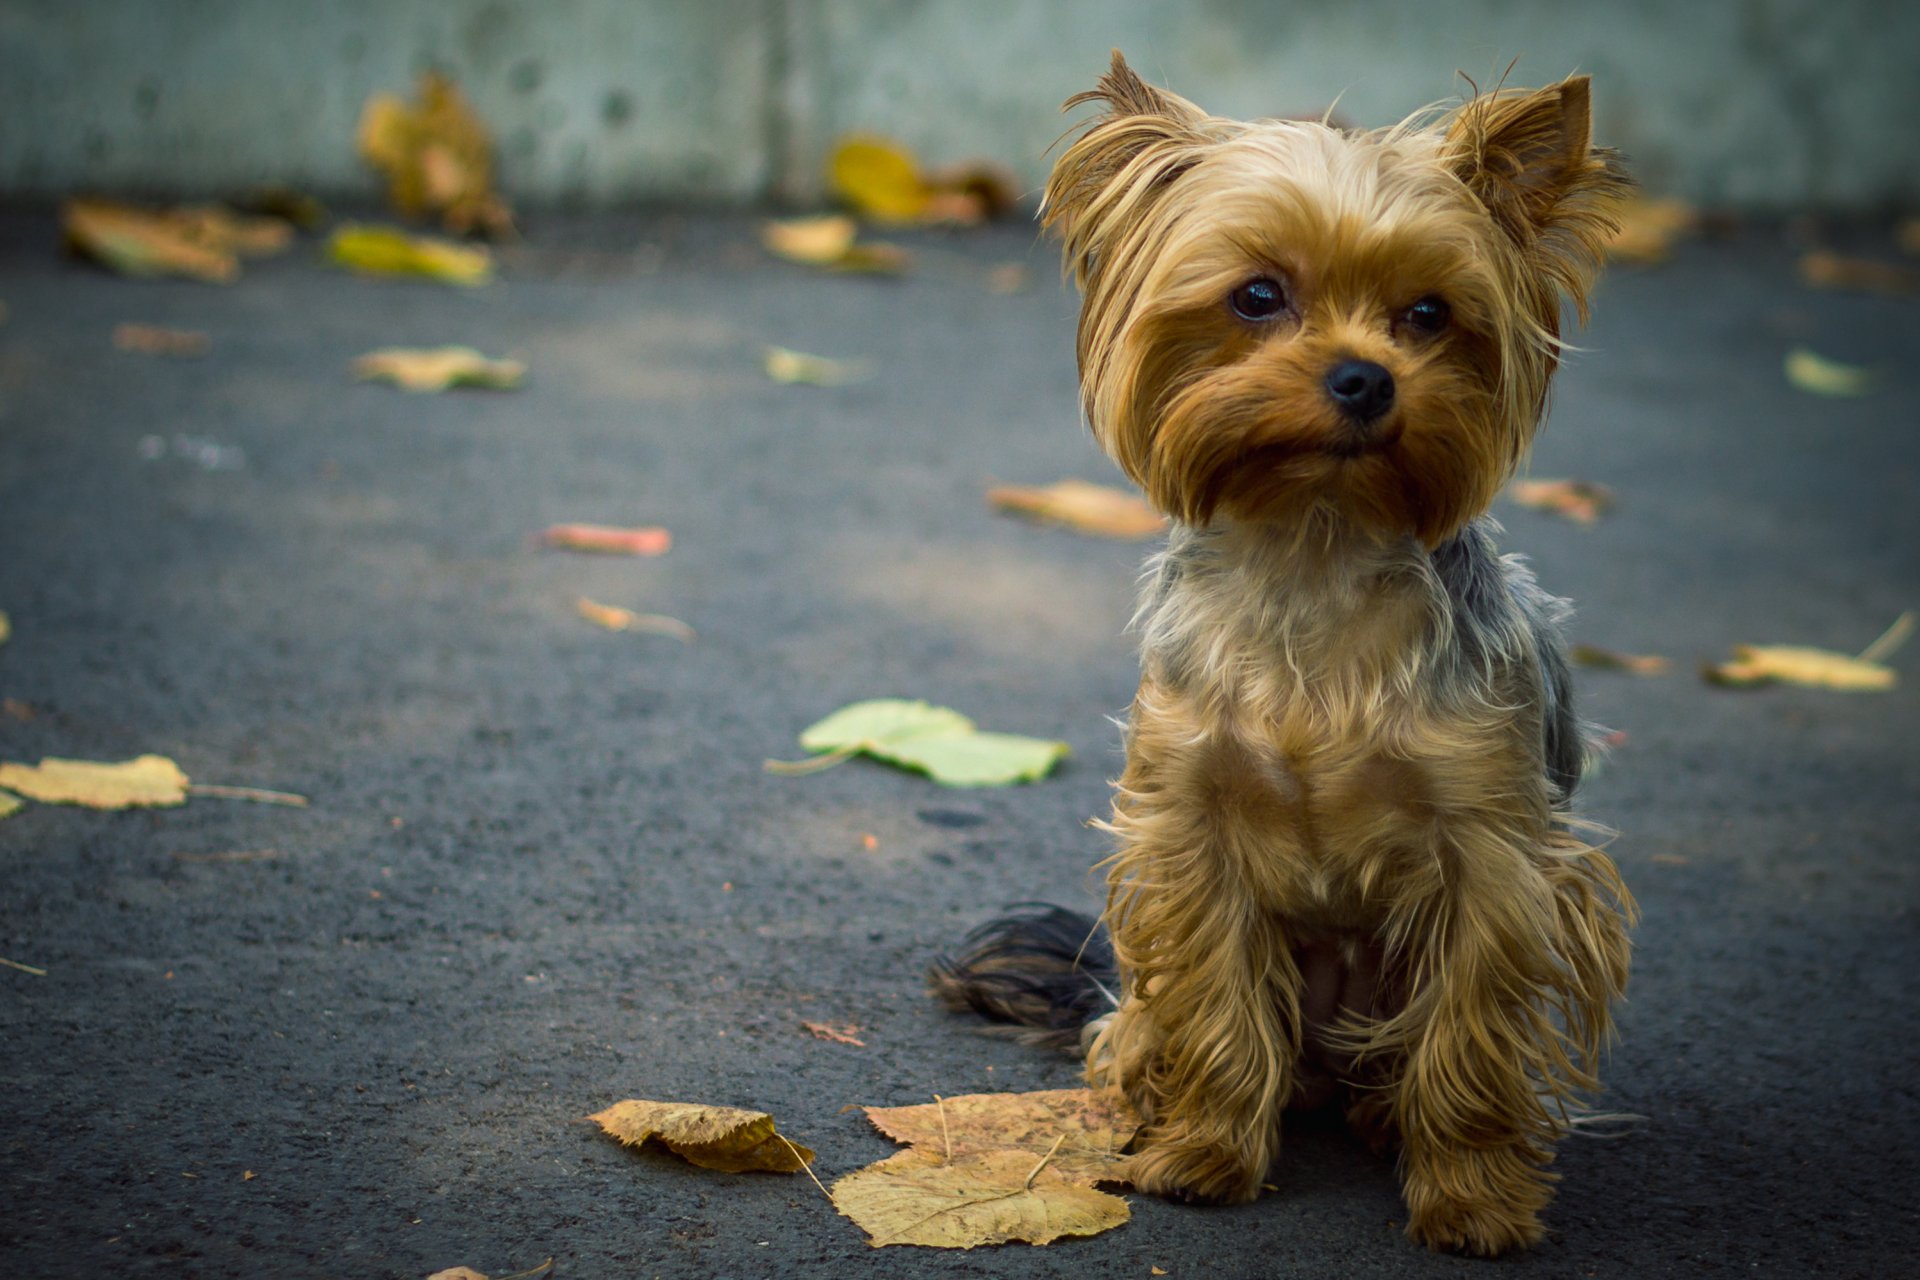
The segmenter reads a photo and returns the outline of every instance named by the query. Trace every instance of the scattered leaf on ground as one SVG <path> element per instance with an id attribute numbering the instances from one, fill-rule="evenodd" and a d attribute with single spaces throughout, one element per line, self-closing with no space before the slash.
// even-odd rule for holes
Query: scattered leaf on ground
<path id="1" fill-rule="evenodd" d="M 1511 500 L 1524 507 L 1556 513 L 1583 524 L 1592 524 L 1614 505 L 1614 495 L 1606 486 L 1591 482 L 1567 479 L 1514 480 L 1508 487 L 1507 493 Z"/>
<path id="2" fill-rule="evenodd" d="M 1025 264 L 1010 262 L 993 267 L 988 274 L 988 285 L 990 292 L 1000 295 L 1010 295 L 1022 292 L 1029 286 L 1031 275 Z"/>
<path id="3" fill-rule="evenodd" d="M 828 162 L 831 189 L 863 216 L 882 223 L 975 225 L 1009 210 L 1019 196 L 1015 179 L 1001 166 L 975 161 L 924 174 L 910 151 L 898 141 L 875 135 L 852 135 L 840 140 Z"/>
<path id="4" fill-rule="evenodd" d="M 944 785 L 958 787 L 1002 786 L 1043 777 L 1070 750 L 1065 742 L 979 731 L 972 721 L 957 711 L 916 700 L 878 699 L 847 705 L 802 732 L 799 744 L 815 758 L 798 762 L 766 761 L 768 771 L 788 775 L 817 772 L 863 754 L 924 774 Z"/>
<path id="5" fill-rule="evenodd" d="M 457 1266 L 430 1274 L 425 1280 L 489 1280 L 485 1274 L 469 1267 L 463 1266 Z"/>
<path id="6" fill-rule="evenodd" d="M 1665 261 L 1670 255 L 1675 242 L 1695 229 L 1700 221 L 1697 211 L 1684 201 L 1670 198 L 1650 199 L 1631 200 L 1618 216 L 1618 229 L 1608 243 L 1608 253 L 1617 260 L 1647 264 Z"/>
<path id="7" fill-rule="evenodd" d="M 137 323 L 121 323 L 113 329 L 112 342 L 118 350 L 147 355 L 190 358 L 205 355 L 211 347 L 209 336 L 204 332 Z"/>
<path id="8" fill-rule="evenodd" d="M 619 527 L 581 523 L 564 523 L 550 526 L 538 535 L 538 542 L 550 547 L 604 554 L 656 557 L 664 554 L 672 547 L 671 531 L 659 526 Z"/>
<path id="9" fill-rule="evenodd" d="M 1165 531 L 1167 521 L 1142 498 L 1132 492 L 1075 479 L 1066 479 L 1044 487 L 1002 486 L 989 489 L 986 500 L 996 509 L 1025 515 L 1041 521 L 1062 524 L 1087 533 L 1116 538 L 1137 539 L 1153 537 Z"/>
<path id="10" fill-rule="evenodd" d="M 1803 347 L 1795 347 L 1784 358 L 1784 371 L 1788 382 L 1797 389 L 1813 394 L 1830 397 L 1855 397 L 1868 394 L 1879 379 L 1873 370 L 1829 359 Z"/>
<path id="11" fill-rule="evenodd" d="M 1905 252 L 1920 254 L 1920 217 L 1910 217 L 1902 221 L 1897 228 L 1896 241 Z"/>
<path id="12" fill-rule="evenodd" d="M 581 596 L 576 602 L 576 610 L 586 620 L 609 630 L 638 632 L 666 635 L 689 643 L 696 637 L 693 628 L 679 619 L 664 615 L 639 613 L 622 607 L 603 604 Z"/>
<path id="13" fill-rule="evenodd" d="M 507 359 L 491 359 L 471 347 L 452 345 L 435 348 L 384 348 L 358 357 L 353 363 L 353 371 L 360 380 L 384 380 L 411 392 L 432 392 L 457 387 L 473 387 L 489 389 L 513 389 L 519 386 L 527 369 L 523 362 Z"/>
<path id="14" fill-rule="evenodd" d="M 773 1117 L 764 1112 L 689 1103 L 625 1100 L 589 1117 L 611 1136 L 628 1146 L 639 1147 L 654 1139 L 693 1164 L 725 1172 L 764 1171 L 790 1173 L 798 1171 L 813 1160 L 813 1152 L 778 1135 Z"/>
<path id="15" fill-rule="evenodd" d="M 1119 1180 L 1118 1156 L 1140 1122 L 1117 1092 L 1080 1089 L 1026 1094 L 971 1095 L 907 1107 L 865 1109 L 877 1129 L 912 1148 L 836 1181 L 831 1193 L 837 1208 L 867 1231 L 874 1247 L 896 1244 L 957 1248 L 1019 1240 L 1040 1245 L 1065 1236 L 1093 1235 L 1129 1220 L 1126 1201 L 1092 1187 L 1094 1182 Z"/>
<path id="16" fill-rule="evenodd" d="M 124 274 L 139 276 L 181 276 L 214 283 L 231 283 L 240 274 L 237 254 L 230 246 L 210 246 L 196 239 L 188 228 L 166 214 L 103 201 L 75 199 L 65 203 L 62 218 L 63 233 L 70 248 Z"/>
<path id="17" fill-rule="evenodd" d="M 24 801 L 9 792 L 0 791 L 0 820 L 11 816 L 24 808 Z"/>
<path id="18" fill-rule="evenodd" d="M 1636 675 L 1647 676 L 1663 674 L 1671 669 L 1671 661 L 1664 656 L 1630 654 L 1591 645 L 1581 644 L 1573 646 L 1571 656 L 1577 664 L 1597 669 L 1625 671 Z"/>
<path id="19" fill-rule="evenodd" d="M 407 217 L 438 215 L 446 229 L 457 234 L 512 235 L 512 214 L 492 189 L 493 144 L 487 130 L 455 84 L 446 76 L 428 70 L 420 77 L 418 105 L 409 105 L 393 94 L 377 93 L 366 102 L 359 124 L 357 142 L 362 157 L 386 174 L 393 203 Z"/>
<path id="20" fill-rule="evenodd" d="M 1898 675 L 1881 661 L 1905 643 L 1915 629 L 1916 615 L 1910 610 L 1902 615 L 1878 638 L 1856 657 L 1812 647 L 1736 645 L 1732 660 L 1705 668 L 1704 675 L 1712 683 L 1741 686 L 1780 682 L 1846 691 L 1883 691 L 1895 687 Z"/>
<path id="21" fill-rule="evenodd" d="M 457 285 L 470 287 L 486 284 L 492 277 L 492 257 L 482 245 L 464 245 L 432 237 L 411 235 L 395 228 L 351 223 L 336 230 L 328 244 L 328 253 L 336 263 L 361 273 L 381 275 L 418 275 Z"/>
<path id="22" fill-rule="evenodd" d="M 1854 290 L 1900 296 L 1920 294 L 1920 270 L 1903 265 L 1847 256 L 1824 250 L 1814 250 L 1803 255 L 1798 266 L 1802 281 L 1814 287 Z"/>
<path id="23" fill-rule="evenodd" d="M 0 611 L 0 644 L 4 644 L 11 638 L 11 624 L 9 615 L 5 611 Z"/>
<path id="24" fill-rule="evenodd" d="M 861 242 L 857 240 L 857 225 L 853 219 L 839 214 L 820 217 L 770 221 L 762 225 L 762 240 L 770 252 L 792 261 L 846 272 L 884 274 L 897 274 L 906 270 L 911 260 L 907 251 L 896 245 L 880 242 Z"/>
<path id="25" fill-rule="evenodd" d="M 172 807 L 186 802 L 189 779 L 169 757 L 148 754 L 126 762 L 106 763 L 47 757 L 37 767 L 0 761 L 0 786 L 41 803 L 71 804 L 100 809 L 121 809 L 133 807 Z"/>
<path id="26" fill-rule="evenodd" d="M 323 226 L 328 216 L 325 206 L 316 198 L 287 186 L 271 184 L 251 189 L 233 203 L 236 207 L 252 213 L 280 219 L 304 230 L 313 231 Z"/>
<path id="27" fill-rule="evenodd" d="M 812 1021 L 802 1021 L 801 1026 L 816 1038 L 857 1047 L 865 1047 L 865 1042 L 857 1037 L 862 1028 L 856 1023 L 836 1024 Z"/>
<path id="28" fill-rule="evenodd" d="M 837 360 L 770 345 L 764 352 L 764 368 L 768 376 L 781 383 L 826 386 L 840 386 L 862 381 L 872 376 L 872 365 L 866 360 Z"/>

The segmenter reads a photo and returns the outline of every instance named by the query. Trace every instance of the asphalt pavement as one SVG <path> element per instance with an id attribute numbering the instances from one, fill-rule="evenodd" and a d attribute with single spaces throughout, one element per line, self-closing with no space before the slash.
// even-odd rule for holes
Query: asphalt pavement
<path id="1" fill-rule="evenodd" d="M 555 1259 L 557 1276 L 1892 1276 L 1920 1258 L 1918 650 L 1893 658 L 1907 679 L 1892 693 L 1712 688 L 1697 669 L 1747 641 L 1859 649 L 1920 598 L 1920 302 L 1805 288 L 1793 271 L 1805 234 L 1757 227 L 1609 277 L 1531 469 L 1609 485 L 1618 505 L 1592 526 L 1500 502 L 1506 541 L 1577 605 L 1576 640 L 1674 659 L 1664 677 L 1582 671 L 1583 709 L 1624 737 L 1585 794 L 1645 912 L 1604 1104 L 1645 1118 L 1621 1138 L 1566 1143 L 1545 1244 L 1497 1264 L 1430 1255 L 1407 1241 L 1392 1169 L 1331 1125 L 1302 1125 L 1257 1204 L 1197 1209 L 1132 1196 L 1133 1221 L 1095 1239 L 950 1252 L 873 1247 L 801 1177 L 723 1175 L 615 1146 L 581 1118 L 626 1097 L 764 1108 L 835 1177 L 894 1151 L 853 1106 L 1075 1084 L 1073 1062 L 976 1033 L 921 994 L 928 959 L 1004 904 L 1038 898 L 1091 907 L 1107 792 L 1136 670 L 1125 628 L 1141 546 L 1031 525 L 988 510 L 987 485 L 1113 478 L 1077 418 L 1070 297 L 1030 225 L 901 237 L 917 257 L 905 279 L 836 276 L 767 258 L 750 216 L 538 217 L 485 289 L 363 279 L 326 267 L 311 239 L 226 287 L 120 278 L 61 256 L 51 210 L 0 212 L 0 497 L 0 759 L 173 757 L 194 780 L 304 794 L 306 809 L 197 796 L 180 808 L 113 813 L 34 805 L 0 823 L 0 959 L 0 1011 L 0 1260 L 16 1276 L 405 1277 L 463 1264 L 497 1277 Z M 931 698 L 994 728 L 1068 740 L 1074 754 L 1045 782 L 961 792 L 861 760 L 808 778 L 767 774 L 805 726 L 848 701 L 885 695 Z M 421 395 L 353 381 L 351 359 L 376 347 L 448 343 L 528 361 L 522 390 Z M 658 559 L 598 557 L 538 547 L 531 535 L 558 521 L 668 527 L 674 546 Z M 1880 371 L 1870 395 L 1824 399 L 1787 386 L 1781 360 L 1797 344 Z M 777 384 L 760 367 L 767 344 L 870 362 L 869 380 L 835 388 Z M 205 331 L 210 351 L 190 360 L 117 351 L 110 334 L 123 321 Z M 578 597 L 685 620 L 696 638 L 604 631 L 575 613 Z M 1855 229 L 1842 247 L 1896 258 L 1885 230 Z M 805 1021 L 858 1026 L 859 1046 L 811 1036 Z"/>

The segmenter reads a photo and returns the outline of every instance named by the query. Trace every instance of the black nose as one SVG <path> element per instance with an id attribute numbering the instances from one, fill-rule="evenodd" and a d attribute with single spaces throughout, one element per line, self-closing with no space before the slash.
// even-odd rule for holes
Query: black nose
<path id="1" fill-rule="evenodd" d="M 1384 414 L 1392 404 L 1394 397 L 1393 377 L 1386 368 L 1375 362 L 1349 359 L 1337 364 L 1326 374 L 1325 385 L 1336 405 L 1351 418 L 1360 423 L 1370 422 Z"/>

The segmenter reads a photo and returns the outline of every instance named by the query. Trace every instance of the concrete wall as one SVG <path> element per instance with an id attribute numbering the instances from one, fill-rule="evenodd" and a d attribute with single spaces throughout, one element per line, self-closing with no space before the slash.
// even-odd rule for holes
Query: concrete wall
<path id="1" fill-rule="evenodd" d="M 840 132 L 877 129 L 903 138 L 930 162 L 992 156 L 1038 185 L 1064 96 L 1091 84 L 1115 44 L 1145 73 L 1224 115 L 1315 112 L 1338 97 L 1343 117 L 1380 124 L 1456 91 L 1456 68 L 1487 85 L 1517 56 L 1511 83 L 1538 83 L 1578 69 L 1595 75 L 1598 134 L 1628 152 L 1649 188 L 1741 208 L 1871 208 L 1919 203 L 1920 5 L 1904 0 L 1627 0 L 1529 4 L 1510 0 L 820 0 L 0 0 L 0 193 L 41 197 L 81 189 L 166 195 L 213 194 L 271 179 L 338 197 L 378 190 L 351 148 L 359 106 L 375 90 L 409 90 L 416 71 L 431 64 L 453 73 L 498 135 L 506 192 L 520 203 L 655 200 L 732 203 L 817 197 L 821 159 Z"/>

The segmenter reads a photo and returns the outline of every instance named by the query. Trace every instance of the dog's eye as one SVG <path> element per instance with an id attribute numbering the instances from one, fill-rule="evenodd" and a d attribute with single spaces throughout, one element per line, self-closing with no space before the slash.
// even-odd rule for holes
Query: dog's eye
<path id="1" fill-rule="evenodd" d="M 1436 296 L 1429 296 L 1416 301 L 1405 313 L 1403 319 L 1406 326 L 1417 333 L 1425 335 L 1437 334 L 1447 327 L 1451 319 L 1451 308 L 1447 302 Z"/>
<path id="2" fill-rule="evenodd" d="M 1257 322 L 1270 319 L 1285 309 L 1286 297 L 1281 285 L 1271 278 L 1261 277 L 1249 281 L 1235 289 L 1229 296 L 1229 303 L 1234 313 L 1245 320 Z"/>

